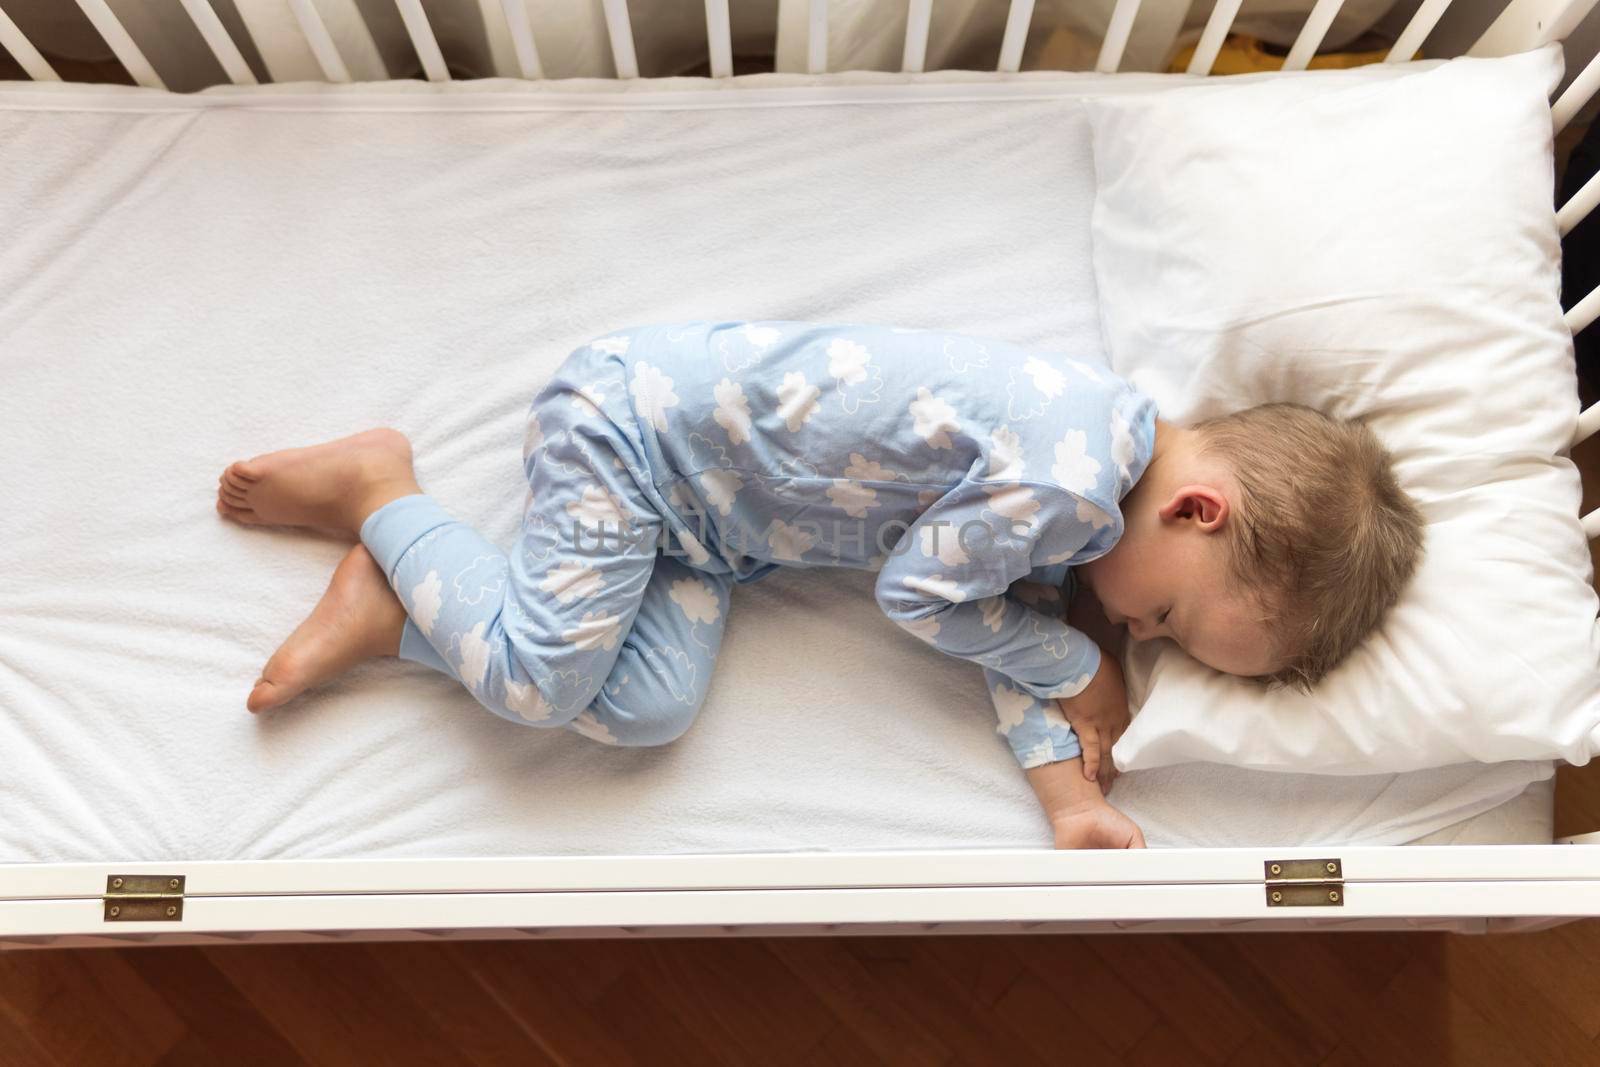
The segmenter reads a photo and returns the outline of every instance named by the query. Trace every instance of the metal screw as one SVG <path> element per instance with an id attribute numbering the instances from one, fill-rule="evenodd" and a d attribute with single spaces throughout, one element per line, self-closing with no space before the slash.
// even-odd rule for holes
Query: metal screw
<path id="1" fill-rule="evenodd" d="M 1274 863 L 1270 865 L 1270 872 L 1274 875 L 1281 874 L 1282 868 L 1280 864 Z"/>
<path id="2" fill-rule="evenodd" d="M 1328 896 L 1330 902 L 1337 903 L 1340 897 L 1338 891 L 1330 890 Z"/>
<path id="3" fill-rule="evenodd" d="M 1273 891 L 1271 894 L 1271 899 L 1273 903 L 1280 903 L 1282 900 L 1282 893 L 1278 891 Z"/>
<path id="4" fill-rule="evenodd" d="M 124 883 L 123 879 L 119 877 L 113 879 L 111 884 L 114 889 L 118 889 L 122 888 Z"/>
<path id="5" fill-rule="evenodd" d="M 175 905 L 168 905 L 165 910 L 166 917 L 172 917 L 176 915 L 177 909 Z"/>
<path id="6" fill-rule="evenodd" d="M 120 906 L 112 906 L 109 910 L 110 916 L 114 918 L 120 915 Z"/>
<path id="7" fill-rule="evenodd" d="M 1329 861 L 1326 865 L 1326 871 L 1330 874 L 1335 874 L 1338 870 L 1338 866 L 1336 862 Z"/>
<path id="8" fill-rule="evenodd" d="M 180 884 L 179 879 L 173 878 L 168 881 L 168 888 L 174 890 L 178 889 Z M 1333 868 L 1330 864 L 1330 870 Z"/>

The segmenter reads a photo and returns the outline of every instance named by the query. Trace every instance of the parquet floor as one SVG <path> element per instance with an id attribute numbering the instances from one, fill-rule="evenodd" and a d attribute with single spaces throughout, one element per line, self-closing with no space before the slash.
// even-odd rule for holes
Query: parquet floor
<path id="1" fill-rule="evenodd" d="M 293 1064 L 1059 1064 L 1592 1064 L 1600 1062 L 1600 921 L 1531 934 L 1478 937 L 1431 934 L 960 936 L 282 946 L 21 952 L 0 956 L 0 1065 Z"/>

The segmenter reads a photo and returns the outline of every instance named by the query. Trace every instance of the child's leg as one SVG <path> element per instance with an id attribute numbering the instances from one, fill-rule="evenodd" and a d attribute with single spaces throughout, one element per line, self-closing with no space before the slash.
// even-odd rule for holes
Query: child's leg
<path id="1" fill-rule="evenodd" d="M 586 711 L 567 724 L 568 728 L 603 742 L 627 746 L 660 745 L 674 740 L 689 728 L 706 696 L 724 631 L 733 580 L 731 576 L 697 571 L 669 555 L 658 559 L 637 614 L 604 686 Z"/>
<path id="2" fill-rule="evenodd" d="M 609 439 L 618 432 L 610 422 L 576 410 L 562 400 L 542 412 L 548 431 L 536 462 L 529 464 L 529 491 L 520 538 L 508 555 L 422 493 L 401 497 L 370 513 L 359 531 L 380 566 L 410 617 L 400 640 L 400 655 L 437 667 L 441 660 L 486 708 L 513 721 L 555 727 L 571 722 L 591 704 L 617 661 L 656 567 L 661 519 L 638 489 L 630 469 L 612 462 L 623 442 Z"/>
<path id="3" fill-rule="evenodd" d="M 273 707 L 346 668 L 364 656 L 398 654 L 455 676 L 489 709 L 513 721 L 563 727 L 620 744 L 658 744 L 683 732 L 703 699 L 722 631 L 732 581 L 655 554 L 663 520 L 620 381 L 598 347 L 566 363 L 532 406 L 524 459 L 530 490 L 520 540 L 508 556 L 422 494 L 412 474 L 409 442 L 392 430 L 372 431 L 309 448 L 284 450 L 231 465 L 219 481 L 219 512 L 242 523 L 314 526 L 359 536 L 363 544 L 340 567 L 352 580 L 335 579 L 322 603 L 270 662 L 250 701 L 251 710 Z"/>
<path id="4" fill-rule="evenodd" d="M 642 600 L 610 672 L 596 697 L 582 713 L 564 724 L 566 728 L 606 743 L 628 746 L 648 746 L 669 743 L 689 728 L 704 700 L 722 638 L 733 582 L 730 576 L 695 571 L 673 557 L 658 557 Z M 407 617 L 397 654 L 462 681 L 456 666 L 440 655 L 412 620 Z"/>
<path id="5" fill-rule="evenodd" d="M 346 572 L 363 580 L 336 580 L 312 615 L 268 663 L 247 704 L 253 712 L 275 707 L 359 661 L 351 655 L 397 654 L 449 670 L 488 708 L 515 721 L 560 727 L 586 709 L 611 671 L 654 569 L 661 520 L 619 456 L 634 454 L 615 423 L 558 393 L 544 413 L 551 430 L 528 469 L 530 489 L 521 538 L 510 557 L 421 492 L 412 475 L 409 442 L 392 430 L 370 431 L 308 448 L 282 450 L 231 465 L 220 480 L 218 511 L 247 525 L 299 525 L 360 536 L 365 546 Z M 366 620 L 382 617 L 382 633 L 370 633 Z M 389 588 L 364 580 L 373 570 Z M 391 620 L 389 607 L 405 611 Z"/>
<path id="6" fill-rule="evenodd" d="M 406 614 L 368 550 L 358 543 L 340 560 L 319 603 L 268 660 L 247 698 L 246 707 L 254 713 L 287 702 L 305 689 L 335 677 L 369 659 L 397 655 Z"/>

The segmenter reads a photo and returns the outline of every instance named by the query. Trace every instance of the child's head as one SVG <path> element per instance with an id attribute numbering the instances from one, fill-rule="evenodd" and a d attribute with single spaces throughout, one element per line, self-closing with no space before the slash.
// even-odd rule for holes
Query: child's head
<path id="1" fill-rule="evenodd" d="M 1269 403 L 1183 428 L 1158 422 L 1155 453 L 1144 475 L 1123 501 L 1125 533 L 1110 553 L 1080 568 L 1113 622 L 1126 622 L 1133 638 L 1172 637 L 1193 657 L 1223 672 L 1308 688 L 1340 662 L 1376 627 L 1413 573 L 1422 547 L 1422 516 L 1391 473 L 1390 457 L 1370 429 L 1358 421 L 1335 419 L 1300 405 Z"/>

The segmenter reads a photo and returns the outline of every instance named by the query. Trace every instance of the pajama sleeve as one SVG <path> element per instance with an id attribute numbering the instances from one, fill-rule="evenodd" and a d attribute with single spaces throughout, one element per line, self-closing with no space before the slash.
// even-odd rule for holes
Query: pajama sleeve
<path id="1" fill-rule="evenodd" d="M 1100 651 L 1094 641 L 1059 618 L 1022 603 L 1010 588 L 1052 560 L 1060 563 L 1083 548 L 1094 534 L 1094 527 L 1077 519 L 1077 498 L 1052 486 L 967 480 L 938 500 L 909 528 L 880 572 L 874 589 L 879 607 L 897 624 L 942 652 L 983 665 L 1003 734 L 1023 768 L 1078 756 L 1079 743 L 1051 698 L 1074 696 L 1086 687 L 1099 669 Z"/>

